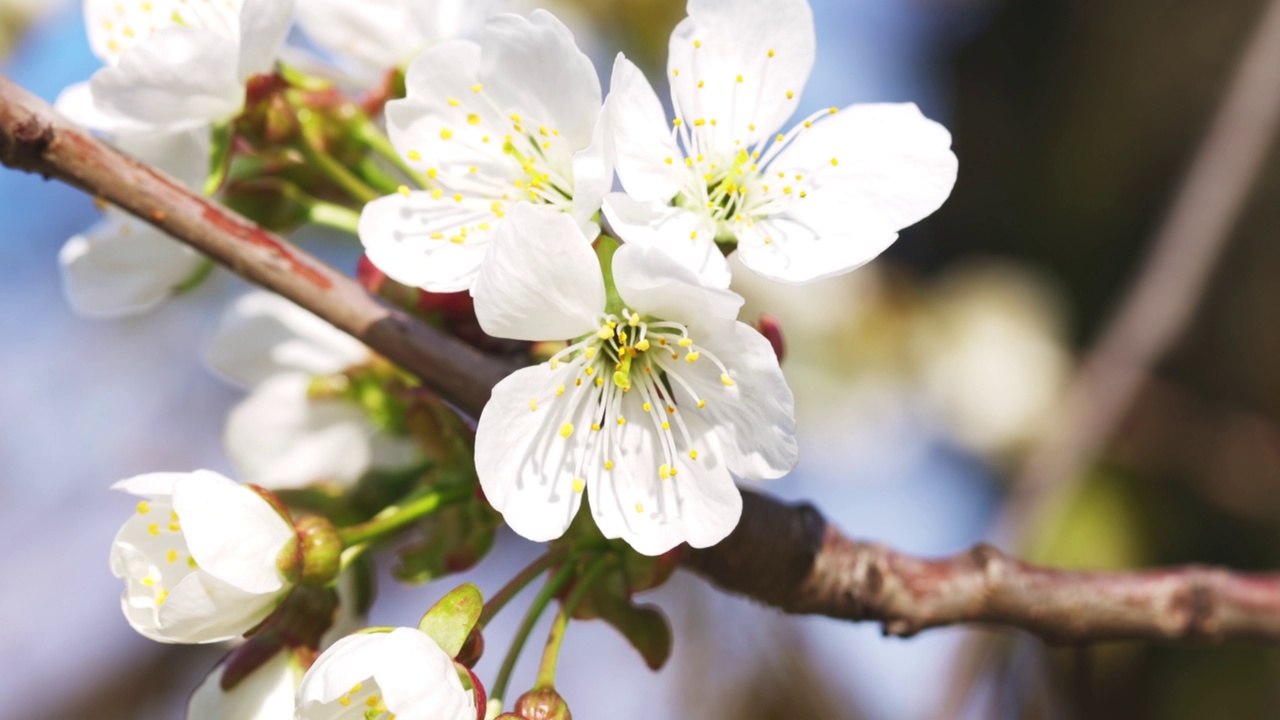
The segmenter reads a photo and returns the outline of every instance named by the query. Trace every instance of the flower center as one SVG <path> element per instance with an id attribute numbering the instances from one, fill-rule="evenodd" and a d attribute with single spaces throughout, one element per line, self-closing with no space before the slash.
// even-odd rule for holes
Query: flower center
<path id="1" fill-rule="evenodd" d="M 146 588 L 157 608 L 164 604 L 172 588 L 198 567 L 188 549 L 178 516 L 168 501 L 150 501 L 144 500 L 137 503 L 135 521 L 142 532 L 137 535 L 130 537 L 130 541 L 146 561 L 129 565 L 133 576 L 128 579 Z"/>
<path id="2" fill-rule="evenodd" d="M 380 689 L 375 681 L 371 679 L 361 683 L 358 683 L 337 699 L 336 703 L 346 710 L 335 716 L 341 720 L 369 720 L 392 719 L 396 716 L 387 708 L 384 698 L 380 694 Z"/>

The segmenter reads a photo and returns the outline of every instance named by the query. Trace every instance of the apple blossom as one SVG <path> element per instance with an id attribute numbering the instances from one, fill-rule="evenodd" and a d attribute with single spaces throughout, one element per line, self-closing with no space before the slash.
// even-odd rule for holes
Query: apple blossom
<path id="1" fill-rule="evenodd" d="M 606 112 L 618 174 L 626 193 L 607 197 L 603 213 L 624 241 L 658 246 L 725 287 L 730 275 L 716 242 L 736 246 L 745 267 L 773 280 L 796 284 L 846 272 L 870 261 L 895 241 L 899 230 L 931 214 L 949 197 L 958 166 L 945 128 L 925 118 L 913 104 L 866 104 L 817 112 L 783 133 L 778 130 L 796 109 L 814 61 L 816 36 L 808 0 L 689 0 L 688 15 L 671 35 L 668 74 L 675 117 L 669 125 L 657 95 L 637 67 L 620 54 L 616 62 Z"/>
<path id="2" fill-rule="evenodd" d="M 295 489 L 323 480 L 350 486 L 372 468 L 402 468 L 419 460 L 420 450 L 412 440 L 376 427 L 364 408 L 344 394 L 313 393 L 313 380 L 369 364 L 373 357 L 362 343 L 280 296 L 256 290 L 241 297 L 227 309 L 207 353 L 209 365 L 221 375 L 252 392 L 229 413 L 224 435 L 227 454 L 238 474 L 247 481 L 272 489 Z"/>
<path id="3" fill-rule="evenodd" d="M 743 298 L 715 287 L 656 248 L 623 245 L 612 258 L 612 276 L 617 295 L 611 300 L 594 252 L 568 217 L 525 205 L 512 210 L 512 221 L 498 230 L 474 290 L 479 321 L 490 335 L 523 340 L 572 339 L 571 344 L 546 363 L 517 371 L 497 385 L 478 422 L 475 457 L 479 478 L 488 499 L 515 531 L 537 542 L 552 539 L 566 531 L 586 493 L 597 525 L 608 538 L 622 538 L 643 554 L 658 555 L 685 541 L 698 548 L 715 544 L 734 528 L 741 512 L 741 497 L 730 474 L 746 479 L 776 478 L 793 468 L 797 455 L 793 400 L 768 340 L 735 319 Z"/>
<path id="4" fill-rule="evenodd" d="M 407 98 L 389 103 L 386 110 L 390 137 L 397 151 L 432 183 L 431 190 L 409 190 L 376 200 L 363 209 L 359 231 L 369 259 L 393 280 L 435 292 L 468 290 L 477 275 L 492 235 L 515 204 L 528 201 L 568 213 L 591 238 L 599 232 L 593 219 L 613 179 L 605 160 L 599 79 L 590 60 L 577 48 L 569 30 L 548 12 L 536 10 L 528 17 L 506 14 L 490 18 L 478 43 L 459 41 L 440 43 L 417 57 L 406 76 Z"/>
<path id="5" fill-rule="evenodd" d="M 297 694 L 297 720 L 362 720 L 393 718 L 400 720 L 474 720 L 477 716 L 474 695 L 463 686 L 453 661 L 430 637 L 417 629 L 398 628 L 388 632 L 372 632 L 352 635 L 340 640 L 320 656 L 304 677 Z"/>
<path id="6" fill-rule="evenodd" d="M 256 626 L 271 613 L 292 587 L 277 567 L 282 551 L 296 539 L 294 528 L 268 501 L 252 489 L 210 471 L 201 470 L 190 473 L 152 473 L 120 481 L 112 487 L 140 497 L 136 511 L 117 534 L 111 555 L 111 572 L 127 582 L 121 605 L 127 620 L 141 634 L 156 641 L 174 643 L 206 643 L 235 638 Z"/>
<path id="7" fill-rule="evenodd" d="M 267 661 L 229 689 L 223 688 L 223 678 L 226 667 L 225 663 L 218 666 L 194 692 L 188 703 L 186 720 L 293 720 L 295 712 L 295 696 L 304 672 L 292 651 L 283 648 Z"/>

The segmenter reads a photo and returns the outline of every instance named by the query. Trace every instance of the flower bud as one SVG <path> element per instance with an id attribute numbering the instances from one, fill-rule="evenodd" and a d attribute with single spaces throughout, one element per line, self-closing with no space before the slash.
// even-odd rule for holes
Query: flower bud
<path id="1" fill-rule="evenodd" d="M 534 689 L 525 694 L 518 700 L 514 709 L 515 715 L 524 720 L 571 720 L 572 716 L 567 704 L 559 694 L 552 688 Z"/>
<path id="2" fill-rule="evenodd" d="M 341 567 L 342 540 L 330 521 L 320 516 L 306 516 L 296 523 L 300 554 L 302 558 L 300 584 L 315 586 L 324 586 L 334 580 L 339 574 Z"/>

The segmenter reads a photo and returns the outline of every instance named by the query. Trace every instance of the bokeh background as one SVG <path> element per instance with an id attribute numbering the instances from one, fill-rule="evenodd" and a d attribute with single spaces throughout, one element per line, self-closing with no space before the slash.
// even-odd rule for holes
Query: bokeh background
<path id="1" fill-rule="evenodd" d="M 781 497 L 812 500 L 849 533 L 918 553 L 949 554 L 988 537 L 1033 442 L 1054 428 L 1063 387 L 1139 266 L 1264 4 L 1261 0 L 815 0 L 819 59 L 801 111 L 862 101 L 913 101 L 952 130 L 962 170 L 956 191 L 942 211 L 905 233 L 885 257 L 851 276 L 792 291 L 739 277 L 751 313 L 767 310 L 780 318 L 789 343 L 786 370 L 801 408 L 802 463 L 792 476 L 765 488 Z M 60 245 L 98 216 L 90 200 L 63 186 L 0 170 L 0 623 L 0 718 L 7 720 L 155 720 L 181 717 L 186 695 L 219 657 L 221 649 L 160 647 L 135 636 L 118 612 L 119 586 L 107 569 L 108 544 L 131 502 L 105 489 L 114 480 L 153 470 L 228 469 L 220 447 L 221 426 L 237 395 L 202 368 L 201 351 L 221 306 L 245 287 L 224 276 L 142 318 L 96 322 L 75 317 L 62 298 L 55 257 Z M 673 661 L 656 675 L 607 627 L 586 623 L 571 628 L 562 665 L 562 690 L 578 718 L 760 720 L 775 718 L 1271 718 L 1280 716 L 1280 652 L 1269 648 L 1119 644 L 1091 649 L 1052 649 L 1016 634 L 946 628 L 907 641 L 881 638 L 876 628 L 816 618 L 789 618 L 711 590 L 696 578 L 681 574 L 647 599 L 665 609 L 677 631 Z M 1193 562 L 1262 570 L 1280 565 L 1280 307 L 1280 162 L 1271 157 L 1188 332 L 1151 375 L 1106 452 L 1012 551 L 1062 567 L 1117 568 Z M 77 4 L 67 0 L 0 0 L 0 71 L 48 99 L 95 69 Z M 684 13 L 678 0 L 561 0 L 557 4 L 604 71 L 619 48 L 661 77 L 668 32 Z M 405 589 L 386 581 L 372 623 L 410 624 L 448 584 Z M 537 548 L 508 535 L 470 578 L 490 592 L 537 553 Z M 353 269 L 357 250 L 342 240 L 313 234 L 300 240 L 338 266 Z M 507 612 L 492 626 L 491 639 L 511 634 L 519 613 Z M 536 653 L 529 652 L 512 687 L 528 686 Z M 479 675 L 491 678 L 498 658 L 489 657 Z"/>

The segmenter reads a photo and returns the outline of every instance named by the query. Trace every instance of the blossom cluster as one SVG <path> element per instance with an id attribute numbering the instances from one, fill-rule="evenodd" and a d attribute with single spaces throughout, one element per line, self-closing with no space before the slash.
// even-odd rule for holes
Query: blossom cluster
<path id="1" fill-rule="evenodd" d="M 938 209 L 950 192 L 958 170 L 948 132 L 909 103 L 826 108 L 791 123 L 815 60 L 814 20 L 807 0 L 688 0 L 688 15 L 671 33 L 665 104 L 641 70 L 622 54 L 614 62 L 608 93 L 569 29 L 550 12 L 503 13 L 498 3 L 453 1 L 213 0 L 85 0 L 90 43 L 105 67 L 60 98 L 61 111 L 194 188 L 284 228 L 308 220 L 349 230 L 361 243 L 365 284 L 473 343 L 525 361 L 496 387 L 472 431 L 401 371 L 307 311 L 273 294 L 251 292 L 230 305 L 206 352 L 212 370 L 249 393 L 226 421 L 225 448 L 242 485 L 211 471 L 143 475 L 115 485 L 139 500 L 114 545 L 110 567 L 125 583 L 123 613 L 139 632 L 161 642 L 207 643 L 247 636 L 255 652 L 234 653 L 192 697 L 189 718 L 484 718 L 483 690 L 444 636 L 410 628 L 357 633 L 329 645 L 338 607 L 356 605 L 342 585 L 367 545 L 410 523 L 408 511 L 451 493 L 440 477 L 469 476 L 483 495 L 450 523 L 484 531 L 483 513 L 495 511 L 517 533 L 536 542 L 575 543 L 585 500 L 591 533 L 648 557 L 719 543 L 738 525 L 743 501 L 735 482 L 778 479 L 798 463 L 794 401 L 773 342 L 739 318 L 744 299 L 731 289 L 730 254 L 763 279 L 798 285 L 854 270 L 882 253 L 904 229 Z M 87 315 L 143 312 L 201 282 L 209 262 L 153 228 L 108 207 L 103 223 L 68 242 L 60 256 L 69 301 Z M 432 478 L 416 491 L 352 520 L 316 508 L 313 495 L 356 499 L 379 474 Z M 357 105 L 342 96 L 351 86 L 376 89 Z M 295 20 L 310 49 L 285 43 Z M 452 545 L 443 564 L 459 565 Z"/>

